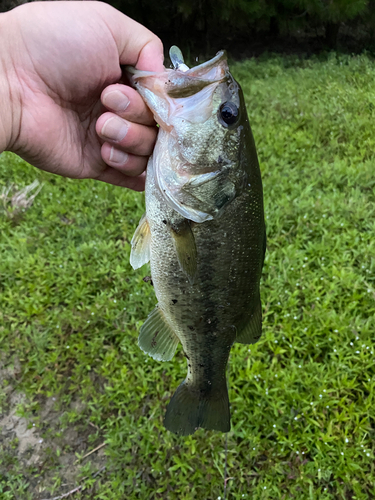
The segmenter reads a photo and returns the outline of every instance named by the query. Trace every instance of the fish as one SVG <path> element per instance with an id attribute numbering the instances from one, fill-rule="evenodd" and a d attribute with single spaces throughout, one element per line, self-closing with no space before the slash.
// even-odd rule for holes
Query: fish
<path id="1" fill-rule="evenodd" d="M 266 248 L 262 182 L 255 144 L 249 122 L 242 90 L 229 71 L 226 52 L 221 50 L 210 60 L 191 68 L 186 65 L 180 49 L 174 46 L 169 50 L 173 67 L 157 73 L 128 68 L 132 83 L 150 108 L 159 127 L 157 141 L 147 166 L 145 193 L 146 211 L 142 217 L 131 241 L 130 263 L 135 270 L 150 262 L 151 277 L 158 303 L 140 329 L 138 344 L 143 351 L 156 360 L 167 361 L 172 359 L 180 342 L 187 362 L 187 376 L 177 389 L 169 402 L 164 419 L 165 429 L 182 436 L 193 434 L 198 428 L 226 432 L 230 430 L 230 409 L 225 369 L 233 343 L 254 344 L 262 334 L 262 309 L 260 295 L 260 281 Z"/>

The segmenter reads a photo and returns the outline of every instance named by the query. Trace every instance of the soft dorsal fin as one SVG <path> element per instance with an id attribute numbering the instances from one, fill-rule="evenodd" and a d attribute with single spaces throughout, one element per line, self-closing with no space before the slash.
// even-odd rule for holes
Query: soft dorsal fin
<path id="1" fill-rule="evenodd" d="M 140 330 L 138 341 L 140 348 L 147 354 L 153 358 L 160 361 L 167 361 L 173 358 L 175 352 L 179 342 L 179 340 L 165 318 L 165 317 L 158 304 L 152 312 L 151 312 Z"/>
<path id="2" fill-rule="evenodd" d="M 261 302 L 259 294 L 258 295 L 253 313 L 250 318 L 248 322 L 245 326 L 239 333 L 236 338 L 236 342 L 244 344 L 253 344 L 257 342 L 261 336 L 262 332 L 262 311 Z"/>
<path id="3" fill-rule="evenodd" d="M 131 248 L 130 263 L 133 269 L 137 269 L 149 262 L 150 258 L 150 249 L 151 237 L 149 225 L 145 214 L 144 213 L 135 232 L 131 241 Z"/>
<path id="4" fill-rule="evenodd" d="M 186 274 L 190 282 L 193 283 L 197 268 L 197 250 L 194 235 L 191 228 L 190 221 L 184 219 L 183 221 L 177 224 L 171 224 L 171 233 L 174 240 L 176 250 L 179 263 L 181 267 Z"/>

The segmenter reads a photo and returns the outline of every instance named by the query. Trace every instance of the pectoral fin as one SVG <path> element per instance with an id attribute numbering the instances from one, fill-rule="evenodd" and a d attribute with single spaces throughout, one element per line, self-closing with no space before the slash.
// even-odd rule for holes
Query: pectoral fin
<path id="1" fill-rule="evenodd" d="M 197 268 L 197 250 L 194 235 L 189 221 L 185 219 L 181 223 L 171 226 L 171 233 L 173 237 L 179 263 L 181 267 L 186 274 L 190 282 L 193 283 Z"/>
<path id="2" fill-rule="evenodd" d="M 236 338 L 236 342 L 244 344 L 253 344 L 257 342 L 261 336 L 262 332 L 262 309 L 261 305 L 260 296 L 258 295 L 257 301 L 253 313 L 250 318 L 248 322 L 245 326 L 239 333 Z"/>
<path id="3" fill-rule="evenodd" d="M 154 310 L 151 312 L 140 330 L 138 341 L 140 348 L 147 354 L 156 360 L 163 361 L 167 361 L 173 358 L 175 352 L 179 342 L 179 340 L 173 331 L 165 318 L 163 313 L 157 305 Z"/>
<path id="4" fill-rule="evenodd" d="M 131 247 L 130 263 L 133 269 L 137 269 L 141 267 L 145 264 L 149 262 L 150 258 L 150 249 L 151 237 L 149 225 L 145 213 L 141 219 L 131 241 Z"/>

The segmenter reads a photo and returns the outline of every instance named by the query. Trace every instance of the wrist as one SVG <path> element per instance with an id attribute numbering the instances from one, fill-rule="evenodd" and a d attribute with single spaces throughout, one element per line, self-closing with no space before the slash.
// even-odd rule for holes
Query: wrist
<path id="1" fill-rule="evenodd" d="M 18 45 L 18 41 L 14 39 L 13 31 L 11 26 L 13 17 L 10 11 L 5 13 L 0 13 L 0 47 L 2 48 L 0 52 L 0 148 L 0 152 L 7 150 L 12 150 L 19 134 L 19 127 L 21 116 L 21 109 L 20 88 L 15 69 L 14 63 L 12 57 L 12 52 Z"/>

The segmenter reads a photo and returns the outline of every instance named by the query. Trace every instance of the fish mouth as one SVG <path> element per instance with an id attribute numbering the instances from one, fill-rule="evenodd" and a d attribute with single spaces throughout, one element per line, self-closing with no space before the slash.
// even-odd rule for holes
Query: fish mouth
<path id="1" fill-rule="evenodd" d="M 197 66 L 191 68 L 186 71 L 185 74 L 189 74 L 196 77 L 201 76 L 202 74 L 206 75 L 208 70 L 209 71 L 214 67 L 220 66 L 220 62 L 227 61 L 227 55 L 225 50 L 221 50 L 211 59 Z"/>
<path id="2" fill-rule="evenodd" d="M 197 66 L 189 68 L 183 62 L 175 63 L 175 69 L 170 69 L 166 68 L 163 72 L 154 72 L 139 70 L 130 66 L 125 67 L 126 71 L 132 75 L 132 81 L 136 87 L 138 83 L 144 87 L 154 91 L 159 87 L 159 91 L 161 90 L 160 86 L 160 82 L 164 82 L 163 90 L 169 97 L 178 98 L 188 97 L 198 92 L 207 86 L 214 83 L 218 84 L 226 80 L 229 72 L 226 51 L 221 50 L 211 59 Z M 159 85 L 155 83 L 158 81 Z"/>
<path id="3" fill-rule="evenodd" d="M 208 86 L 223 83 L 228 77 L 227 57 L 225 51 L 219 51 L 214 58 L 199 65 L 183 71 L 178 68 L 172 71 L 169 75 L 168 81 L 166 83 L 166 92 L 169 97 L 174 98 L 182 98 L 189 97 L 199 92 Z"/>
<path id="4" fill-rule="evenodd" d="M 205 73 L 213 67 L 220 64 L 223 60 L 227 61 L 227 55 L 225 50 L 221 50 L 211 59 L 197 66 L 195 66 L 186 70 L 179 69 L 178 66 L 171 71 L 179 71 L 181 73 L 188 74 L 196 76 L 201 75 L 203 71 Z M 160 75 L 164 74 L 164 72 L 156 72 L 141 70 L 139 70 L 132 66 L 125 66 L 125 70 L 129 73 L 133 75 L 134 78 L 141 78 Z M 165 71 L 170 71 L 167 67 Z"/>
<path id="5" fill-rule="evenodd" d="M 227 61 L 227 56 L 224 50 L 220 51 L 210 60 L 191 68 L 185 65 L 181 51 L 173 45 L 170 52 L 171 60 L 175 69 L 166 68 L 161 72 L 142 71 L 132 67 L 126 67 L 127 71 L 132 75 L 131 80 L 134 86 L 138 90 L 153 113 L 155 120 L 161 127 L 170 132 L 173 127 L 173 121 L 177 116 L 192 122 L 204 122 L 212 115 L 212 99 L 218 85 L 225 84 L 229 85 L 232 80 Z"/>

